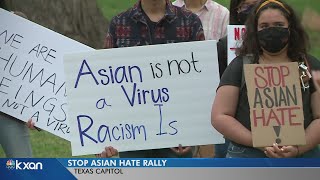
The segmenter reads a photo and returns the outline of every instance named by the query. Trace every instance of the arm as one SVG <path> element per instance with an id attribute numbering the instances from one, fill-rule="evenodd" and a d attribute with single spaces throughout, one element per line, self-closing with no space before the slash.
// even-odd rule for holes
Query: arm
<path id="1" fill-rule="evenodd" d="M 238 106 L 239 87 L 233 86 L 223 86 L 218 89 L 212 109 L 211 120 L 213 127 L 215 128 L 227 138 L 239 144 L 252 147 L 253 146 L 252 141 L 252 135 L 250 131 L 246 128 L 238 121 L 234 117 L 236 112 L 237 104 Z M 277 144 L 273 144 L 275 145 L 272 147 L 257 148 L 265 153 L 269 157 L 273 158 L 290 157 L 296 156 L 298 151 L 296 147 L 289 146 L 284 150 L 289 152 L 283 152 L 283 150 L 279 149 Z"/>
<path id="2" fill-rule="evenodd" d="M 319 143 L 320 145 L 320 107 L 320 93 L 314 92 L 311 96 L 311 106 L 313 114 L 314 119 L 311 124 L 307 127 L 306 132 L 306 145 L 302 146 L 299 146 L 299 153 L 302 154 L 312 149 L 318 145 Z"/>
<path id="3" fill-rule="evenodd" d="M 319 109 L 320 103 L 320 93 L 314 92 L 311 96 L 311 106 L 313 113 L 314 118 L 315 118 L 312 122 L 307 128 L 305 132 L 306 141 L 306 145 L 300 146 L 283 146 L 280 150 L 277 145 L 273 145 L 275 146 L 273 148 L 269 148 L 269 150 L 273 150 L 274 152 L 266 150 L 266 155 L 269 157 L 275 158 L 284 157 L 284 158 L 295 157 L 305 153 L 310 150 L 316 147 L 320 142 L 320 131 L 319 133 L 320 125 L 320 107 Z"/>
<path id="4" fill-rule="evenodd" d="M 243 145 L 252 147 L 252 137 L 251 132 L 247 129 L 238 121 L 234 118 L 237 107 L 239 96 L 239 87 L 226 85 L 227 86 L 221 86 L 218 90 L 212 107 L 211 120 L 213 127 L 223 134 L 226 138 Z"/>

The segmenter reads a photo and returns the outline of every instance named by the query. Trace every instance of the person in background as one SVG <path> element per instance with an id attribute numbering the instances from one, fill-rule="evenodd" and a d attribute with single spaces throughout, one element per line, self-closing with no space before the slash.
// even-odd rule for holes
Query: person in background
<path id="1" fill-rule="evenodd" d="M 223 37 L 227 34 L 227 26 L 229 22 L 229 10 L 225 7 L 211 0 L 177 0 L 173 2 L 173 5 L 180 7 L 186 8 L 187 9 L 198 15 L 202 23 L 206 40 L 218 40 Z"/>
<path id="2" fill-rule="evenodd" d="M 225 7 L 211 0 L 177 0 L 173 2 L 174 6 L 185 8 L 198 15 L 202 23 L 206 40 L 218 40 L 223 37 L 227 35 L 227 26 L 229 22 L 229 10 Z M 194 157 L 212 157 L 213 151 L 213 145 L 205 145 L 203 146 L 198 146 L 194 147 L 193 151 Z M 218 62 L 220 68 L 227 63 L 222 62 Z"/>
<path id="3" fill-rule="evenodd" d="M 29 131 L 25 123 L 15 118 L 4 113 L 0 112 L 0 123 L 1 121 L 0 130 L 0 143 L 5 153 L 7 158 L 31 158 L 32 156 L 32 150 L 30 140 Z M 22 17 L 27 19 L 27 16 L 21 12 L 12 12 Z M 6 9 L 4 1 L 0 1 L 1 3 L 1 8 Z"/>
<path id="4" fill-rule="evenodd" d="M 214 127 L 227 138 L 231 140 L 227 154 L 227 158 L 235 158 L 252 157 L 261 158 L 267 157 L 274 158 L 303 157 L 320 157 L 320 152 L 317 146 L 320 142 L 320 94 L 315 92 L 314 84 L 307 75 L 301 85 L 310 84 L 309 88 L 302 92 L 302 96 L 304 116 L 304 124 L 306 141 L 306 145 L 292 146 L 284 146 L 280 147 L 275 143 L 272 147 L 258 148 L 254 148 L 253 146 L 250 122 L 250 112 L 246 84 L 242 86 L 243 66 L 243 58 L 250 54 L 252 58 L 252 63 L 263 64 L 294 62 L 304 63 L 312 70 L 320 70 L 320 64 L 317 59 L 307 54 L 308 44 L 308 38 L 301 24 L 292 8 L 281 0 L 261 0 L 258 4 L 252 11 L 246 22 L 246 32 L 243 38 L 243 43 L 239 50 L 239 55 L 230 64 L 225 71 L 221 79 L 212 108 L 211 120 Z M 302 71 L 308 72 L 308 70 L 298 68 Z"/>
<path id="5" fill-rule="evenodd" d="M 261 0 L 231 0 L 229 10 L 230 8 L 230 18 L 229 16 L 230 21 L 230 25 L 244 25 L 251 11 L 254 7 Z M 227 58 L 228 53 L 227 44 L 227 36 L 225 36 L 218 40 L 217 46 L 218 50 L 219 68 L 220 77 L 221 77 L 228 64 L 228 56 Z"/>
<path id="6" fill-rule="evenodd" d="M 169 0 L 139 0 L 132 8 L 116 16 L 111 20 L 108 32 L 105 41 L 104 48 L 113 48 L 159 44 L 183 42 L 204 40 L 204 34 L 201 22 L 198 16 L 190 12 L 178 7 L 173 6 Z M 182 147 L 180 144 L 179 147 L 159 149 L 124 152 L 119 153 L 120 158 L 136 158 L 159 157 L 175 158 L 186 157 L 192 158 L 191 147 Z M 110 157 L 117 154 L 117 149 L 112 147 L 106 147 L 102 153 L 97 155 L 99 157 Z"/>
<path id="7" fill-rule="evenodd" d="M 260 0 L 231 0 L 230 3 L 230 25 L 244 25 L 251 11 L 254 7 Z M 217 44 L 218 52 L 219 70 L 220 76 L 220 78 L 227 67 L 228 63 L 228 56 L 227 39 L 227 35 L 219 40 Z M 220 158 L 225 158 L 227 153 L 227 149 L 230 141 L 227 139 L 225 139 L 225 144 L 216 144 L 215 147 L 215 156 L 213 157 Z"/>
<path id="8" fill-rule="evenodd" d="M 312 71 L 312 77 L 314 85 L 318 93 L 320 93 L 320 71 Z"/>

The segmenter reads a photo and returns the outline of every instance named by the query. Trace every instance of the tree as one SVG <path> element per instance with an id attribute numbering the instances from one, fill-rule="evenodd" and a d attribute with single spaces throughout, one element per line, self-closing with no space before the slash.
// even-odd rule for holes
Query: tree
<path id="1" fill-rule="evenodd" d="M 107 30 L 108 24 L 107 20 L 103 16 L 100 10 L 97 6 L 96 0 L 27 0 L 4 0 L 6 5 L 9 10 L 14 11 L 20 11 L 27 15 L 28 19 L 36 23 L 52 30 L 68 37 L 75 40 L 85 44 L 93 48 L 98 49 L 102 48 L 105 34 Z"/>

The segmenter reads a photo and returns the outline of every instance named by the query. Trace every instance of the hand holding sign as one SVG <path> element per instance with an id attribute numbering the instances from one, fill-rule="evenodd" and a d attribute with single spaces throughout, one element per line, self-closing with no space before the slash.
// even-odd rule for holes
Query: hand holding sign
<path id="1" fill-rule="evenodd" d="M 0 9 L 0 79 L 0 111 L 23 121 L 33 118 L 37 125 L 43 129 L 65 139 L 69 139 L 70 128 L 66 114 L 67 105 L 66 100 L 66 89 L 63 68 L 63 55 L 68 52 L 72 52 L 92 50 L 92 48 L 77 42 L 11 13 L 4 10 Z"/>
<path id="2" fill-rule="evenodd" d="M 182 147 L 182 146 L 180 143 L 178 147 L 171 148 L 172 152 L 173 151 L 178 155 L 182 155 L 186 154 L 191 151 L 191 147 L 190 146 L 186 147 Z"/>
<path id="3" fill-rule="evenodd" d="M 270 158 L 286 158 L 297 157 L 299 155 L 299 151 L 298 146 L 285 146 L 279 147 L 278 144 L 274 143 L 272 147 L 266 147 L 264 153 L 265 151 L 266 156 Z"/>
<path id="4" fill-rule="evenodd" d="M 118 153 L 117 149 L 116 149 L 111 146 L 107 146 L 101 154 L 97 154 L 96 157 L 101 158 L 110 158 L 114 156 L 117 156 L 118 154 Z"/>
<path id="5" fill-rule="evenodd" d="M 285 158 L 294 157 L 296 157 L 300 155 L 299 148 L 299 146 L 283 146 L 281 149 L 282 152 Z"/>
<path id="6" fill-rule="evenodd" d="M 224 142 L 222 135 L 213 129 L 210 122 L 211 105 L 219 79 L 218 63 L 211 59 L 217 59 L 216 53 L 212 53 L 212 47 L 216 46 L 216 41 L 203 41 L 199 42 L 178 43 L 125 48 L 118 48 L 66 55 L 64 59 L 68 96 L 70 121 L 72 130 L 72 155 L 97 154 L 106 145 L 116 147 L 119 152 L 139 150 L 168 148 L 175 147 L 178 143 L 188 146 L 220 143 Z M 184 148 L 172 149 L 178 154 L 183 154 L 190 151 L 190 147 Z M 111 154 L 106 151 L 105 155 Z"/>
<path id="7" fill-rule="evenodd" d="M 35 126 L 35 122 L 30 118 L 27 122 L 26 124 L 28 128 L 32 130 L 36 130 L 40 131 L 43 130 Z"/>
<path id="8" fill-rule="evenodd" d="M 244 70 L 248 93 L 248 97 L 250 108 L 251 129 L 253 138 L 253 147 L 265 147 L 270 146 L 277 142 L 280 145 L 301 145 L 305 144 L 305 134 L 303 124 L 304 117 L 303 116 L 301 89 L 299 81 L 298 63 L 283 63 L 281 64 L 249 64 L 245 65 Z"/>
<path id="9" fill-rule="evenodd" d="M 36 129 L 35 126 L 35 122 L 32 121 L 32 119 L 29 119 L 26 124 L 26 126 L 30 129 L 35 130 Z"/>

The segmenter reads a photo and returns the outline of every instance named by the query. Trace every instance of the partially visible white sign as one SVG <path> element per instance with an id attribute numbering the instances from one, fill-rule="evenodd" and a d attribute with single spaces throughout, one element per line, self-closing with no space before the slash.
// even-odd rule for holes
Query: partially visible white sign
<path id="1" fill-rule="evenodd" d="M 30 117 L 35 121 L 37 126 L 56 135 L 68 140 L 69 138 L 70 128 L 66 114 L 67 109 L 66 96 L 66 88 L 63 67 L 63 55 L 66 53 L 92 50 L 92 48 L 75 41 L 18 16 L 4 10 L 0 8 L 0 103 L 0 111 L 26 122 Z"/>
<path id="2" fill-rule="evenodd" d="M 242 42 L 242 37 L 246 30 L 245 27 L 245 25 L 228 25 L 228 45 L 228 65 L 236 56 L 236 54 L 235 53 L 237 48 L 241 46 Z"/>

